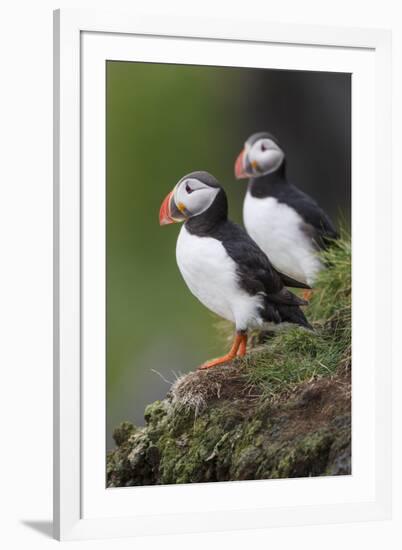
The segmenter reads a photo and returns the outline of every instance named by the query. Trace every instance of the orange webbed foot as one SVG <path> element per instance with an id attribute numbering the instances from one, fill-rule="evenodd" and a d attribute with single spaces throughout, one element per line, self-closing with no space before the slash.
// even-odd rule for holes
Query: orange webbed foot
<path id="1" fill-rule="evenodd" d="M 237 354 L 240 356 L 244 356 L 246 352 L 247 339 L 247 335 L 242 332 L 237 332 L 232 347 L 229 352 L 225 355 L 221 357 L 207 362 L 200 366 L 198 370 L 204 370 L 220 365 L 227 363 L 231 361 L 235 358 Z"/>

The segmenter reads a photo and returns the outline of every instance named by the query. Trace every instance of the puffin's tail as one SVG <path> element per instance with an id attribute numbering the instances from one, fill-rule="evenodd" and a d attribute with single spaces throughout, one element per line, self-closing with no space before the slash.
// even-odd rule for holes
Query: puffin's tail
<path id="1" fill-rule="evenodd" d="M 307 329 L 312 331 L 314 330 L 308 321 L 304 314 L 304 313 L 300 307 L 296 306 L 281 304 L 278 308 L 279 313 L 283 322 L 287 322 L 299 325 Z"/>
<path id="2" fill-rule="evenodd" d="M 307 320 L 300 306 L 301 305 L 305 305 L 308 303 L 286 289 L 283 289 L 279 294 L 266 296 L 262 313 L 263 318 L 268 322 L 272 322 L 276 324 L 285 323 L 290 323 L 299 325 L 309 330 L 314 330 Z"/>

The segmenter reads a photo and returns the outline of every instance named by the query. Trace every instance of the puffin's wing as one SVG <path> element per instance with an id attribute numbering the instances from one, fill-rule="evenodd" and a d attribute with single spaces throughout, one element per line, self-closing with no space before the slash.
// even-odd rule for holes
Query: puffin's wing
<path id="1" fill-rule="evenodd" d="M 277 270 L 276 270 L 279 275 L 281 278 L 285 286 L 293 288 L 310 289 L 311 289 L 311 286 L 296 280 L 289 276 Z"/>
<path id="2" fill-rule="evenodd" d="M 312 328 L 299 306 L 308 304 L 307 302 L 290 292 L 285 286 L 281 275 L 273 267 L 266 255 L 242 228 L 228 221 L 220 238 L 226 251 L 236 264 L 239 286 L 251 295 L 260 294 L 264 296 L 264 310 L 263 315 L 265 320 L 276 323 L 287 322 L 298 324 L 310 329 Z"/>
<path id="3" fill-rule="evenodd" d="M 229 256 L 235 261 L 240 285 L 251 294 L 255 294 L 262 292 L 271 298 L 273 302 L 294 305 L 303 305 L 308 302 L 301 300 L 285 288 L 287 286 L 299 288 L 311 289 L 308 285 L 300 282 L 276 270 L 265 253 L 259 247 L 251 237 L 239 226 L 228 221 L 225 232 L 227 236 L 221 240 Z"/>
<path id="4" fill-rule="evenodd" d="M 224 237 L 222 241 L 228 253 L 236 263 L 238 267 L 238 271 L 242 273 L 242 280 L 243 286 L 248 285 L 252 288 L 258 288 L 257 292 L 274 289 L 275 291 L 280 289 L 284 286 L 295 288 L 311 289 L 310 286 L 278 271 L 271 263 L 266 255 L 249 235 L 239 226 L 231 222 L 227 222 L 224 231 Z"/>
<path id="5" fill-rule="evenodd" d="M 238 225 L 228 221 L 224 229 L 224 234 L 220 237 L 228 255 L 235 261 L 239 285 L 250 294 L 253 295 L 260 293 L 269 294 L 279 292 L 284 286 L 281 276 L 274 268 L 266 255 L 244 230 Z"/>
<path id="6" fill-rule="evenodd" d="M 283 287 L 280 291 L 273 294 L 268 294 L 267 297 L 270 301 L 276 304 L 291 305 L 295 306 L 308 305 L 308 302 L 289 291 L 287 288 Z"/>
<path id="7" fill-rule="evenodd" d="M 292 191 L 287 198 L 287 204 L 295 209 L 302 218 L 304 222 L 302 229 L 315 243 L 319 249 L 324 249 L 328 246 L 329 241 L 337 239 L 339 235 L 333 223 L 327 214 L 319 206 L 314 199 L 309 196 L 292 185 Z"/>

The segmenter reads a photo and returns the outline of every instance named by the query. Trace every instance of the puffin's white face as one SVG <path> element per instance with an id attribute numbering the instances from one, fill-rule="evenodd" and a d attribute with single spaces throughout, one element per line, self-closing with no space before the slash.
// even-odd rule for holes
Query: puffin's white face
<path id="1" fill-rule="evenodd" d="M 190 177 L 188 177 L 177 184 L 174 190 L 174 200 L 180 211 L 184 205 L 185 210 L 189 213 L 188 217 L 198 215 L 207 210 L 214 200 L 219 190 L 219 188 L 209 186 L 197 179 Z"/>
<path id="2" fill-rule="evenodd" d="M 167 196 L 161 206 L 159 217 L 161 225 L 183 221 L 200 214 L 204 212 L 210 207 L 217 195 L 220 188 L 212 186 L 190 175 L 181 179 Z"/>
<path id="3" fill-rule="evenodd" d="M 235 166 L 235 174 L 237 179 L 262 176 L 271 173 L 278 169 L 284 160 L 285 154 L 276 142 L 267 137 L 258 139 L 251 146 L 247 141 L 243 150 L 237 158 Z"/>

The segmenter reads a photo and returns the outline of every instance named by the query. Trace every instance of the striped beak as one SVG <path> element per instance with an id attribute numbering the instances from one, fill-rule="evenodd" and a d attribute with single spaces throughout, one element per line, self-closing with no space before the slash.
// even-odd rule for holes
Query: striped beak
<path id="1" fill-rule="evenodd" d="M 173 189 L 166 197 L 162 203 L 159 213 L 159 222 L 161 226 L 170 224 L 175 223 L 179 223 L 189 218 L 189 214 L 186 210 L 184 205 L 180 202 L 177 206 L 174 197 L 174 193 L 175 189 Z"/>
<path id="2" fill-rule="evenodd" d="M 246 173 L 245 168 L 245 157 L 246 159 L 245 149 L 243 149 L 238 156 L 235 163 L 235 177 L 238 179 L 242 179 L 247 178 L 250 176 Z"/>
<path id="3" fill-rule="evenodd" d="M 159 214 L 159 222 L 161 226 L 164 225 L 170 224 L 175 222 L 171 215 L 171 205 L 170 205 L 173 198 L 173 191 L 171 191 L 166 197 L 162 203 Z"/>

